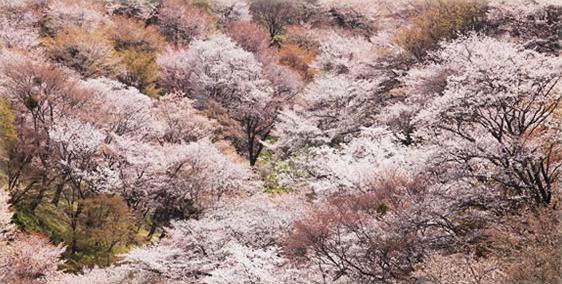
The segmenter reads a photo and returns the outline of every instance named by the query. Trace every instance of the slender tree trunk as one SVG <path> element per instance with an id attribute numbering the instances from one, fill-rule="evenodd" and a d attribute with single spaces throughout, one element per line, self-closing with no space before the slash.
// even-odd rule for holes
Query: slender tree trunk
<path id="1" fill-rule="evenodd" d="M 44 195 L 48 187 L 47 177 L 46 179 L 45 175 L 42 179 L 42 180 L 41 184 L 39 188 L 39 192 L 35 198 L 34 198 L 30 204 L 30 208 L 31 212 L 35 212 L 35 211 L 38 206 L 42 201 L 44 197 Z"/>
<path id="2" fill-rule="evenodd" d="M 58 207 L 58 204 L 60 200 L 61 194 L 64 188 L 64 182 L 57 186 L 56 190 L 52 199 L 51 202 L 55 207 Z"/>
<path id="3" fill-rule="evenodd" d="M 78 222 L 78 218 L 81 213 L 82 209 L 82 208 L 81 204 L 78 204 L 77 207 L 76 211 L 74 211 L 71 215 L 71 228 L 72 232 L 71 249 L 71 254 L 72 254 L 76 253 L 77 249 L 77 235 L 76 237 Z M 72 209 L 73 208 L 69 209 L 72 210 Z"/>
<path id="4" fill-rule="evenodd" d="M 150 240 L 155 232 L 157 228 L 157 226 L 156 222 L 153 221 L 150 227 L 149 234 L 148 232 L 147 239 L 149 239 Z"/>

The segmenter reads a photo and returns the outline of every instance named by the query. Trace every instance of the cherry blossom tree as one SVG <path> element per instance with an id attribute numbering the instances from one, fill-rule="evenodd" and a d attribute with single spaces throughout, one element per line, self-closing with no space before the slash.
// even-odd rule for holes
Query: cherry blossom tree
<path id="1" fill-rule="evenodd" d="M 393 281 L 406 280 L 413 269 L 413 265 L 423 259 L 424 252 L 436 243 L 442 246 L 451 239 L 450 233 L 442 229 L 442 223 L 434 216 L 438 211 L 431 203 L 435 202 L 434 196 L 426 195 L 426 183 L 418 178 L 408 178 L 386 175 L 379 181 L 363 188 L 363 192 L 343 193 L 324 199 L 294 222 L 291 231 L 283 237 L 283 254 L 296 263 L 314 263 L 320 267 L 329 281 L 354 282 Z"/>
<path id="2" fill-rule="evenodd" d="M 92 122 L 109 132 L 119 135 L 129 135 L 142 137 L 148 135 L 152 137 L 160 135 L 161 130 L 159 125 L 152 117 L 151 109 L 153 108 L 153 101 L 148 97 L 139 92 L 136 88 L 126 86 L 116 81 L 101 77 L 103 78 L 91 79 L 79 83 L 79 88 L 92 93 L 93 97 L 90 101 L 87 111 L 97 119 Z M 100 112 L 104 113 L 104 117 L 99 117 Z"/>
<path id="3" fill-rule="evenodd" d="M 194 101 L 186 97 L 181 93 L 176 93 L 161 97 L 155 104 L 151 112 L 163 125 L 163 133 L 162 140 L 171 143 L 191 142 L 206 138 L 213 138 L 215 133 L 215 123 L 204 116 L 193 107 Z"/>
<path id="4" fill-rule="evenodd" d="M 107 284 L 115 284 L 122 283 L 125 281 L 132 281 L 129 283 L 142 283 L 143 280 L 150 281 L 152 280 L 157 281 L 157 279 L 150 278 L 150 274 L 138 275 L 134 274 L 128 267 L 122 266 L 113 266 L 102 268 L 97 267 L 88 270 L 81 274 L 66 273 L 54 276 L 49 278 L 50 283 L 72 284 L 77 283 Z"/>
<path id="5" fill-rule="evenodd" d="M 239 21 L 231 23 L 227 26 L 227 34 L 241 47 L 245 50 L 254 54 L 255 58 L 261 63 L 265 77 L 272 82 L 275 87 L 275 92 L 279 95 L 292 97 L 302 90 L 304 84 L 300 74 L 288 67 L 278 63 L 279 59 L 274 49 L 270 47 L 268 36 L 263 29 L 253 22 L 247 21 Z"/>
<path id="6" fill-rule="evenodd" d="M 255 164 L 263 146 L 259 141 L 265 140 L 270 132 L 277 115 L 277 111 L 285 98 L 276 96 L 270 82 L 262 75 L 262 67 L 252 54 L 238 47 L 227 36 L 217 36 L 205 41 L 194 41 L 188 50 L 171 52 L 159 59 L 162 70 L 163 82 L 172 82 L 170 86 L 184 91 L 198 102 L 201 108 L 206 108 L 209 104 L 209 100 L 215 101 L 221 104 L 227 114 L 240 124 L 240 141 L 235 143 L 239 150 L 246 152 L 251 165 Z"/>
<path id="7" fill-rule="evenodd" d="M 88 190 L 98 193 L 105 193 L 112 192 L 121 185 L 117 172 L 109 168 L 101 156 L 101 148 L 106 135 L 94 126 L 90 124 L 80 122 L 79 120 L 66 118 L 54 125 L 49 131 L 49 137 L 55 146 L 54 150 L 58 163 L 52 166 L 61 172 L 59 175 L 61 180 L 57 181 L 56 190 L 53 197 L 52 203 L 57 206 L 61 195 L 67 184 L 72 188 L 72 199 L 76 199 L 86 194 L 82 190 L 82 185 L 88 183 Z"/>
<path id="8" fill-rule="evenodd" d="M 272 145 L 267 145 L 272 149 L 274 149 L 282 153 L 293 153 L 299 149 L 308 146 L 318 146 L 329 143 L 329 137 L 316 125 L 312 121 L 293 111 L 282 111 L 279 120 L 272 134 L 279 139 Z"/>
<path id="9" fill-rule="evenodd" d="M 58 275 L 57 268 L 59 262 L 59 258 L 64 250 L 63 245 L 53 246 L 45 237 L 37 235 L 19 232 L 12 223 L 12 219 L 13 213 L 8 203 L 9 199 L 8 193 L 2 187 L 0 189 L 0 280 L 9 283 L 48 283 L 47 278 Z"/>
<path id="10" fill-rule="evenodd" d="M 528 198 L 539 204 L 549 204 L 556 189 L 554 187 L 560 176 L 560 166 L 554 155 L 561 145 L 559 140 L 560 126 L 552 114 L 559 106 L 561 96 L 556 87 L 560 78 L 561 66 L 555 59 L 523 48 L 518 45 L 486 37 L 473 35 L 443 45 L 443 50 L 436 54 L 437 59 L 453 73 L 447 77 L 445 88 L 442 93 L 434 97 L 427 107 L 415 118 L 429 126 L 426 138 L 437 137 L 447 153 L 445 159 L 465 176 L 470 183 L 487 183 L 491 186 L 502 186 L 506 196 L 518 196 Z"/>
<path id="11" fill-rule="evenodd" d="M 272 91 L 268 81 L 263 78 L 261 74 L 261 66 L 254 58 L 252 54 L 244 51 L 236 46 L 228 37 L 222 36 L 218 36 L 206 41 L 198 41 L 193 43 L 189 50 L 186 51 L 185 56 L 192 65 L 190 71 L 189 81 L 190 89 L 194 96 L 206 96 L 218 100 L 231 103 L 234 107 L 243 108 L 249 108 L 249 104 L 258 104 L 252 109 L 259 109 L 260 104 L 264 104 L 268 99 Z"/>
<path id="12" fill-rule="evenodd" d="M 36 208 L 43 198 L 45 193 L 56 179 L 56 174 L 53 174 L 54 152 L 54 147 L 50 140 L 48 133 L 52 126 L 62 117 L 79 109 L 87 100 L 89 94 L 82 92 L 76 88 L 74 80 L 65 73 L 49 65 L 32 62 L 9 64 L 4 87 L 2 91 L 2 96 L 8 98 L 16 115 L 15 124 L 18 135 L 16 144 L 8 150 L 9 162 L 6 167 L 9 189 L 12 194 L 12 202 L 17 203 L 37 185 L 37 195 L 31 201 L 31 208 Z M 30 172 L 35 173 L 28 176 Z"/>
<path id="13" fill-rule="evenodd" d="M 49 129 L 49 137 L 53 147 L 53 182 L 52 187 L 54 191 L 51 203 L 56 207 L 61 207 L 69 227 L 69 233 L 65 240 L 69 247 L 67 252 L 73 255 L 79 252 L 78 237 L 80 229 L 79 223 L 84 214 L 91 214 L 86 212 L 89 198 L 98 194 L 116 192 L 122 183 L 118 173 L 112 168 L 102 154 L 102 150 L 106 135 L 92 124 L 82 122 L 74 118 L 64 117 Z M 101 247 L 103 241 L 98 239 Z M 96 226 L 90 223 L 91 228 Z"/>
<path id="14" fill-rule="evenodd" d="M 57 267 L 59 263 L 59 258 L 65 248 L 61 245 L 55 246 L 51 244 L 47 238 L 39 235 L 18 233 L 8 245 L 0 248 L 0 280 L 10 283 L 48 283 L 47 280 L 54 275 L 58 274 Z"/>
<path id="15" fill-rule="evenodd" d="M 327 5 L 328 13 L 335 24 L 340 27 L 361 35 L 370 36 L 374 30 L 373 10 L 368 6 L 376 6 L 365 3 L 360 3 L 363 1 L 351 1 L 347 3 L 338 2 L 334 2 L 328 3 L 321 3 Z M 329 1 L 321 1 L 324 2 L 331 2 Z"/>
<path id="16" fill-rule="evenodd" d="M 370 68 L 368 67 L 375 62 L 377 58 L 376 53 L 375 46 L 371 43 L 364 39 L 359 37 L 347 37 L 334 32 L 329 32 L 323 36 L 319 50 L 319 55 L 317 56 L 314 64 L 316 68 L 322 69 L 334 74 L 348 74 L 353 78 L 360 77 L 364 77 Z"/>
<path id="17" fill-rule="evenodd" d="M 249 5 L 246 1 L 232 0 L 211 0 L 210 3 L 211 8 L 218 17 L 218 21 L 220 25 L 226 25 L 231 22 L 242 21 L 246 21 L 251 20 L 251 17 L 249 9 Z"/>
<path id="18" fill-rule="evenodd" d="M 40 19 L 37 13 L 33 10 L 29 8 L 29 5 L 1 5 L 0 8 L 1 13 L 0 20 L 0 45 L 9 48 L 17 48 L 25 50 L 31 50 L 39 46 L 39 31 L 36 26 Z"/>
<path id="19" fill-rule="evenodd" d="M 505 273 L 499 269 L 500 264 L 497 259 L 475 259 L 473 255 L 457 254 L 445 256 L 441 255 L 432 255 L 421 264 L 419 266 L 414 274 L 415 277 L 431 283 L 496 283 L 504 281 Z"/>
<path id="20" fill-rule="evenodd" d="M 561 50 L 560 37 L 558 33 L 561 27 L 560 20 L 562 16 L 562 11 L 559 4 L 555 1 L 549 0 L 532 1 L 522 0 L 509 1 L 501 0 L 493 0 L 488 3 L 487 19 L 490 27 L 486 32 L 491 35 L 508 35 L 520 41 L 526 48 L 533 49 L 540 52 L 549 53 L 555 55 Z"/>
<path id="21" fill-rule="evenodd" d="M 223 195 L 246 191 L 252 189 L 247 183 L 250 176 L 248 169 L 222 153 L 209 141 L 205 139 L 187 144 L 165 144 L 161 145 L 154 143 L 140 142 L 134 139 L 115 137 L 111 146 L 117 161 L 119 162 L 123 187 L 120 191 L 132 208 L 153 214 L 153 222 L 150 234 L 152 235 L 159 226 L 168 224 L 171 219 L 186 218 L 196 216 L 203 210 L 213 206 Z"/>
<path id="22" fill-rule="evenodd" d="M 311 133 L 296 133 L 295 129 L 300 129 L 315 132 L 315 136 L 321 137 L 317 134 L 323 133 L 324 138 L 333 143 L 348 142 L 352 136 L 357 134 L 361 126 L 372 124 L 375 117 L 385 103 L 387 97 L 385 83 L 388 79 L 387 75 L 374 71 L 371 65 L 377 63 L 371 45 L 362 39 L 353 39 L 350 44 L 348 39 L 333 33 L 323 41 L 315 63 L 316 67 L 325 70 L 326 74 L 319 76 L 304 90 L 301 101 L 294 108 L 290 115 L 285 115 L 276 129 L 281 144 L 289 145 L 291 140 L 301 141 Z M 304 127 L 294 126 L 297 121 Z M 292 136 L 284 136 L 289 132 L 293 132 Z M 316 130 L 303 125 L 315 126 Z M 284 128 L 292 128 L 285 133 Z M 302 116 L 298 120 L 295 115 Z"/>
<path id="23" fill-rule="evenodd" d="M 231 23 L 227 27 L 227 33 L 240 47 L 249 52 L 256 54 L 268 48 L 269 46 L 269 41 L 268 36 L 262 28 L 256 24 L 250 21 L 239 21 Z"/>
<path id="24" fill-rule="evenodd" d="M 158 12 L 158 23 L 161 33 L 171 42 L 175 44 L 186 45 L 196 38 L 203 35 L 212 29 L 211 24 L 211 18 L 201 9 L 193 5 L 176 0 L 165 0 L 160 6 Z"/>
<path id="25" fill-rule="evenodd" d="M 111 25 L 111 20 L 105 13 L 104 7 L 98 3 L 90 1 L 76 0 L 57 0 L 53 1 L 50 1 L 45 12 L 48 18 L 46 25 L 49 32 L 53 35 L 57 33 L 67 26 L 78 26 L 92 31 L 101 26 L 99 25 Z"/>
<path id="26" fill-rule="evenodd" d="M 343 77 L 337 76 L 325 76 L 317 79 L 307 90 L 305 97 L 308 106 L 307 110 L 311 113 L 310 118 L 319 128 L 327 132 L 330 137 L 335 140 L 342 136 L 357 131 L 357 126 L 363 124 L 368 115 L 372 111 L 374 100 L 377 100 L 378 81 L 374 80 L 349 80 Z"/>
<path id="27" fill-rule="evenodd" d="M 290 274 L 297 272 L 288 266 L 282 267 L 285 262 L 279 255 L 277 240 L 285 229 L 290 225 L 290 221 L 298 215 L 303 202 L 293 196 L 270 198 L 259 194 L 241 199 L 234 199 L 203 215 L 200 220 L 190 220 L 176 222 L 170 232 L 171 239 L 165 239 L 157 246 L 136 249 L 129 253 L 126 258 L 137 269 L 155 271 L 172 280 L 189 281 L 200 281 L 218 283 L 283 282 L 290 281 Z"/>
<path id="28" fill-rule="evenodd" d="M 149 0 L 130 0 L 126 1 L 118 0 L 105 0 L 105 7 L 111 14 L 116 15 L 123 15 L 131 17 L 135 17 L 140 19 L 146 21 L 155 16 L 157 9 L 157 3 Z"/>
<path id="29" fill-rule="evenodd" d="M 327 196 L 340 192 L 346 193 L 353 192 L 360 192 L 372 182 L 389 171 L 405 176 L 413 176 L 425 170 L 424 164 L 431 155 L 432 151 L 430 147 L 417 147 L 409 148 L 397 143 L 389 130 L 381 127 L 376 128 L 366 128 L 362 130 L 360 135 L 349 142 L 337 148 L 324 144 L 316 147 L 309 147 L 305 153 L 290 158 L 298 168 L 307 172 L 310 189 L 319 196 Z"/>
<path id="30" fill-rule="evenodd" d="M 255 21 L 262 24 L 267 30 L 272 44 L 278 44 L 278 37 L 286 26 L 298 22 L 299 13 L 296 1 L 279 1 L 277 0 L 273 1 L 255 0 L 250 3 L 250 10 Z"/>
<path id="31" fill-rule="evenodd" d="M 287 145 L 295 143 L 301 144 L 306 141 L 316 140 L 316 142 L 323 140 L 332 143 L 347 142 L 360 131 L 361 125 L 369 125 L 372 121 L 374 115 L 384 99 L 384 95 L 380 93 L 379 79 L 368 80 L 353 80 L 344 76 L 326 75 L 319 77 L 304 90 L 302 107 L 296 106 L 294 112 L 285 112 L 276 128 L 276 134 L 279 138 L 278 145 Z"/>

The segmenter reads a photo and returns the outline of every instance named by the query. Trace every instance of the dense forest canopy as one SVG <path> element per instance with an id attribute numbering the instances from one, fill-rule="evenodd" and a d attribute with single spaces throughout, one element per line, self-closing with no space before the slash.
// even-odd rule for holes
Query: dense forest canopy
<path id="1" fill-rule="evenodd" d="M 0 0 L 0 283 L 100 283 L 540 283 L 562 282 L 561 182 L 562 178 L 562 1 L 549 0 Z"/>

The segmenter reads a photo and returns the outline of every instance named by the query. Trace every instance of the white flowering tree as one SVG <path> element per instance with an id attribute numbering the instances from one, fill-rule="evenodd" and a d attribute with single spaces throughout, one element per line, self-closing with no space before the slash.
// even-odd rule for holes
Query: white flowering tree
<path id="1" fill-rule="evenodd" d="M 532 49 L 539 52 L 555 55 L 560 53 L 559 31 L 561 27 L 560 20 L 561 16 L 560 9 L 560 3 L 555 0 L 539 0 L 535 1 L 525 0 L 515 0 L 511 1 L 501 0 L 490 0 L 488 4 L 487 18 L 494 28 L 487 31 L 487 33 L 496 36 L 503 36 L 507 35 L 519 41 L 525 48 Z"/>
<path id="2" fill-rule="evenodd" d="M 323 36 L 319 50 L 319 54 L 314 63 L 315 67 L 333 74 L 346 74 L 352 77 L 357 77 L 366 74 L 371 64 L 375 62 L 377 58 L 376 51 L 376 46 L 361 37 L 346 37 L 334 32 L 329 32 Z"/>
<path id="3" fill-rule="evenodd" d="M 230 117 L 240 124 L 239 137 L 240 142 L 235 143 L 239 150 L 246 152 L 251 165 L 255 164 L 263 146 L 260 142 L 268 137 L 276 117 L 278 108 L 283 99 L 276 96 L 270 82 L 263 76 L 261 65 L 252 54 L 238 47 L 232 40 L 225 36 L 216 36 L 206 41 L 200 40 L 193 42 L 188 50 L 171 52 L 158 59 L 164 82 L 170 82 L 170 86 L 184 91 L 198 102 L 203 108 L 209 106 L 209 100 L 218 102 Z"/>
<path id="4" fill-rule="evenodd" d="M 16 62 L 12 64 L 7 64 L 4 74 L 2 97 L 7 98 L 11 104 L 15 115 L 15 127 L 17 131 L 17 147 L 13 147 L 8 150 L 9 162 L 6 168 L 9 189 L 12 194 L 12 202 L 17 203 L 33 189 L 38 189 L 30 205 L 32 209 L 36 208 L 43 198 L 45 193 L 57 178 L 55 172 L 54 144 L 50 142 L 49 130 L 64 117 L 73 113 L 82 107 L 89 96 L 75 88 L 75 81 L 66 73 L 48 64 L 42 64 L 31 61 L 29 62 Z M 32 169 L 36 170 L 35 174 L 25 177 Z"/>
<path id="5" fill-rule="evenodd" d="M 29 283 L 38 284 L 49 283 L 48 279 L 54 277 L 60 273 L 56 268 L 60 263 L 60 257 L 65 249 L 62 245 L 53 245 L 45 236 L 23 233 L 17 233 L 8 245 L 3 245 L 0 249 L 0 281 L 7 283 Z"/>
<path id="6" fill-rule="evenodd" d="M 313 192 L 323 197 L 335 194 L 347 194 L 365 191 L 371 183 L 388 174 L 395 174 L 407 177 L 412 177 L 422 172 L 425 168 L 424 164 L 431 155 L 432 147 L 407 147 L 399 143 L 388 129 L 381 127 L 363 128 L 358 136 L 349 142 L 338 147 L 331 147 L 327 145 L 321 145 L 314 147 L 310 147 L 304 152 L 289 158 L 292 163 L 301 171 L 306 173 L 304 177 Z"/>
<path id="7" fill-rule="evenodd" d="M 101 77 L 103 78 L 91 79 L 80 82 L 79 88 L 85 91 L 92 93 L 93 97 L 89 99 L 85 110 L 90 116 L 96 118 L 91 121 L 108 132 L 118 135 L 126 135 L 135 136 L 141 138 L 153 138 L 161 135 L 161 127 L 157 121 L 152 116 L 153 100 L 147 96 L 142 94 L 139 90 L 133 87 L 128 87 L 119 82 Z"/>
<path id="8" fill-rule="evenodd" d="M 446 86 L 443 91 L 435 95 L 426 108 L 417 115 L 416 120 L 426 125 L 425 139 L 436 141 L 446 152 L 444 159 L 457 174 L 466 177 L 466 181 L 472 184 L 485 184 L 502 187 L 505 197 L 523 197 L 537 204 L 549 204 L 560 176 L 560 165 L 557 158 L 560 147 L 560 122 L 553 114 L 559 106 L 562 96 L 557 86 L 562 72 L 561 64 L 555 58 L 524 49 L 518 45 L 486 37 L 473 35 L 443 45 L 443 50 L 435 54 L 438 61 L 452 72 L 446 79 Z"/>
<path id="9" fill-rule="evenodd" d="M 105 0 L 105 6 L 108 12 L 115 15 L 124 15 L 138 18 L 145 21 L 149 19 L 155 15 L 157 11 L 157 3 L 149 0 L 131 0 L 127 1 L 115 0 Z"/>
<path id="10" fill-rule="evenodd" d="M 230 22 L 244 20 L 242 21 L 247 21 L 251 19 L 249 8 L 249 4 L 245 1 L 235 0 L 210 0 L 210 5 L 214 12 L 218 17 L 218 23 L 224 25 Z"/>
<path id="11" fill-rule="evenodd" d="M 163 0 L 158 7 L 157 15 L 160 32 L 171 42 L 178 45 L 186 45 L 197 38 L 203 37 L 212 30 L 211 19 L 209 15 L 201 8 L 191 4 L 182 1 L 172 0 Z"/>
<path id="12" fill-rule="evenodd" d="M 37 24 L 39 21 L 39 15 L 26 5 L 17 5 L 1 4 L 0 2 L 0 28 L 0 46 L 7 48 L 15 48 L 23 50 L 30 51 L 38 47 L 39 43 L 39 31 L 37 28 Z"/>
<path id="13" fill-rule="evenodd" d="M 354 80 L 345 76 L 328 74 L 319 77 L 306 88 L 302 96 L 302 103 L 295 106 L 293 111 L 284 111 L 280 117 L 279 122 L 275 127 L 274 134 L 279 138 L 274 148 L 286 151 L 297 149 L 304 146 L 316 146 L 322 144 L 348 142 L 359 133 L 362 126 L 371 125 L 375 116 L 381 107 L 384 97 L 381 93 L 380 80 L 375 79 L 365 80 L 360 79 Z"/>
<path id="14" fill-rule="evenodd" d="M 281 196 L 272 198 L 259 194 L 248 197 L 231 199 L 216 209 L 205 213 L 201 219 L 175 222 L 170 232 L 170 238 L 155 246 L 135 249 L 126 256 L 126 260 L 135 269 L 155 271 L 171 280 L 184 281 L 200 281 L 216 283 L 263 283 L 295 281 L 307 282 L 305 279 L 298 279 L 298 275 L 306 272 L 292 269 L 280 255 L 279 238 L 289 227 L 291 221 L 300 213 L 303 206 L 302 201 L 294 196 Z"/>
<path id="15" fill-rule="evenodd" d="M 501 265 L 497 259 L 478 259 L 472 255 L 459 254 L 445 256 L 441 255 L 431 255 L 422 263 L 418 265 L 417 270 L 413 275 L 418 279 L 432 283 L 483 283 L 496 283 L 505 281 L 505 273 L 500 268 Z"/>
<path id="16" fill-rule="evenodd" d="M 0 187 L 0 280 L 7 283 L 47 283 L 50 277 L 58 276 L 57 266 L 60 261 L 59 259 L 64 250 L 62 245 L 56 246 L 52 244 L 44 236 L 23 233 L 18 231 L 16 227 L 12 224 L 12 219 L 13 213 L 9 207 L 8 201 L 9 197 L 6 191 Z"/>
<path id="17" fill-rule="evenodd" d="M 48 32 L 53 35 L 59 32 L 64 28 L 70 26 L 79 26 L 92 31 L 101 26 L 102 25 L 111 25 L 111 19 L 105 13 L 103 5 L 93 2 L 78 0 L 55 0 L 48 3 L 45 13 L 48 18 L 45 26 Z"/>
<path id="18" fill-rule="evenodd" d="M 71 26 L 73 25 L 82 27 L 91 31 L 94 30 L 102 25 L 111 25 L 111 20 L 109 16 L 105 14 L 105 7 L 99 3 L 79 0 L 58 0 L 49 2 L 45 12 L 49 20 L 46 23 L 46 27 L 50 33 L 55 34 L 59 32 L 67 26 Z"/>
<path id="19" fill-rule="evenodd" d="M 123 187 L 119 190 L 132 208 L 152 214 L 153 221 L 150 233 L 152 235 L 159 226 L 166 225 L 172 219 L 193 217 L 215 204 L 224 194 L 236 194 L 252 189 L 248 184 L 250 174 L 248 169 L 222 153 L 210 141 L 205 139 L 187 144 L 183 143 L 175 144 L 166 143 L 162 145 L 155 143 L 140 142 L 134 139 L 119 137 L 115 137 L 110 148 L 115 160 L 119 165 Z"/>
<path id="20" fill-rule="evenodd" d="M 213 138 L 215 135 L 215 130 L 216 122 L 209 119 L 204 116 L 193 107 L 194 101 L 184 96 L 183 93 L 176 93 L 161 97 L 154 105 L 151 111 L 153 117 L 157 122 L 161 129 L 162 135 L 162 140 L 171 143 L 191 142 L 205 138 Z"/>
<path id="21" fill-rule="evenodd" d="M 106 135 L 94 126 L 88 123 L 84 123 L 78 120 L 70 118 L 66 118 L 54 125 L 49 131 L 49 136 L 54 146 L 54 155 L 58 161 L 53 167 L 57 169 L 59 178 L 56 182 L 56 189 L 51 203 L 57 206 L 61 195 L 68 185 L 71 189 L 73 199 L 77 199 L 85 194 L 84 190 L 99 193 L 109 193 L 121 186 L 121 182 L 117 172 L 110 168 L 104 159 L 101 150 L 103 146 Z M 82 187 L 87 184 L 86 190 Z"/>

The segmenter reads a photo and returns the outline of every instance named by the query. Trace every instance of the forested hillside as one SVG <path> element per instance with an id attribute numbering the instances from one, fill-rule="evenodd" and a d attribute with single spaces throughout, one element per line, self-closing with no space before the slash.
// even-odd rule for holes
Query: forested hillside
<path id="1" fill-rule="evenodd" d="M 283 283 L 553 283 L 562 283 L 561 181 L 562 177 L 562 0 L 0 0 L 0 284 Z"/>

